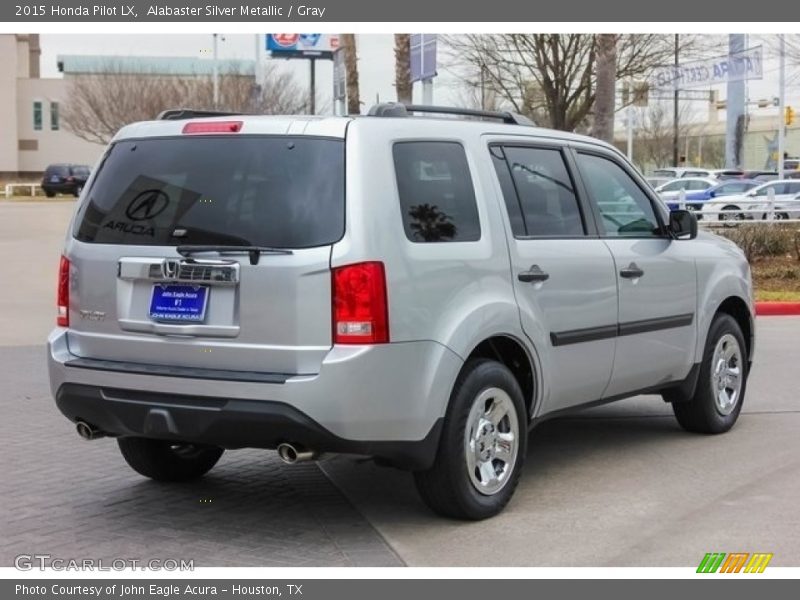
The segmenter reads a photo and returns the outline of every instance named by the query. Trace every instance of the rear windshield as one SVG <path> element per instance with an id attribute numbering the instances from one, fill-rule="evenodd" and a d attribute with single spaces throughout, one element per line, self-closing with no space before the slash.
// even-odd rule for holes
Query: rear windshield
<path id="1" fill-rule="evenodd" d="M 299 248 L 331 244 L 342 237 L 344 230 L 344 142 L 340 140 L 296 137 L 214 136 L 193 137 L 119 141 L 110 150 L 99 170 L 76 222 L 75 236 L 79 241 L 112 244 L 171 246 L 185 244 L 250 245 Z"/>

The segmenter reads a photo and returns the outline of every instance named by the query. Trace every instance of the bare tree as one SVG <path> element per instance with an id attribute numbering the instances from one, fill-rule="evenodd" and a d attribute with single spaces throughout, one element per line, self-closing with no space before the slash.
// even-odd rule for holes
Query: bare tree
<path id="1" fill-rule="evenodd" d="M 469 85 L 478 86 L 474 73 L 483 71 L 484 84 L 499 94 L 506 104 L 518 112 L 528 115 L 538 122 L 560 130 L 586 129 L 594 114 L 597 86 L 597 38 L 592 34 L 514 34 L 488 35 L 470 34 L 444 38 L 450 50 L 452 62 L 451 69 Z M 657 34 L 623 34 L 616 37 L 616 79 L 641 79 L 646 77 L 654 67 L 671 63 L 673 50 L 673 36 Z M 682 50 L 685 55 L 693 52 L 697 37 L 682 36 Z"/>
<path id="2" fill-rule="evenodd" d="M 344 52 L 344 58 L 346 73 L 346 82 L 347 110 L 348 114 L 360 114 L 361 110 L 360 103 L 359 78 L 357 62 L 357 51 L 355 34 L 342 34 L 341 38 L 342 52 Z"/>
<path id="3" fill-rule="evenodd" d="M 592 135 L 607 142 L 613 142 L 614 126 L 616 74 L 616 60 L 617 34 L 598 34 L 595 39 L 595 44 L 597 49 L 596 64 L 596 76 L 594 122 L 592 128 Z"/>
<path id="4" fill-rule="evenodd" d="M 636 110 L 636 127 L 633 161 L 643 169 L 672 166 L 673 130 L 673 109 L 670 101 L 659 101 Z M 696 145 L 701 142 L 702 124 L 691 122 L 691 107 L 686 103 L 682 103 L 679 115 L 679 148 L 690 147 L 686 162 L 692 162 L 692 158 L 702 159 L 703 164 L 710 165 L 710 160 L 715 159 L 714 148 L 709 146 L 706 155 L 706 147 Z"/>
<path id="5" fill-rule="evenodd" d="M 394 48 L 395 60 L 395 84 L 398 102 L 403 103 L 412 103 L 412 89 L 410 55 L 410 34 L 394 34 L 394 40 L 395 44 Z"/>
<path id="6" fill-rule="evenodd" d="M 186 107 L 209 110 L 213 109 L 213 79 L 208 76 L 168 76 L 143 71 L 133 72 L 123 69 L 120 64 L 112 62 L 96 73 L 70 76 L 63 111 L 65 126 L 78 137 L 93 142 L 106 144 L 120 128 L 132 122 L 154 119 L 162 110 Z M 235 68 L 221 74 L 219 79 L 220 99 L 219 110 L 258 114 L 302 114 L 308 111 L 306 95 L 290 73 L 280 72 L 276 65 L 267 64 L 264 78 L 264 86 L 256 87 L 253 74 L 244 74 Z"/>

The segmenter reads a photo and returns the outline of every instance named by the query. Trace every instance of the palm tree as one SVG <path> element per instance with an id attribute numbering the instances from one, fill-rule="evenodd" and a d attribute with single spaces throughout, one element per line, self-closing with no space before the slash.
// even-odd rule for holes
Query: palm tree
<path id="1" fill-rule="evenodd" d="M 592 135 L 609 143 L 613 141 L 615 102 L 617 39 L 616 34 L 599 34 L 595 36 L 596 52 L 596 76 L 594 118 Z"/>
<path id="2" fill-rule="evenodd" d="M 361 111 L 360 104 L 359 79 L 357 61 L 356 40 L 354 34 L 342 34 L 341 40 L 346 72 L 347 114 L 360 114 Z"/>
<path id="3" fill-rule="evenodd" d="M 394 34 L 395 45 L 394 49 L 395 57 L 395 84 L 398 102 L 408 104 L 412 103 L 412 87 L 410 61 L 410 34 Z"/>

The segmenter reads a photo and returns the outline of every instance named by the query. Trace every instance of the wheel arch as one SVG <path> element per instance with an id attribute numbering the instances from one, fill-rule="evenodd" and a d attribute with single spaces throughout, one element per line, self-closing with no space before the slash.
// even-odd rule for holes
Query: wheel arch
<path id="1" fill-rule="evenodd" d="M 715 317 L 719 314 L 726 314 L 734 318 L 741 329 L 745 340 L 748 362 L 752 361 L 752 354 L 754 342 L 754 322 L 752 314 L 748 305 L 741 297 L 733 295 L 724 299 L 719 305 L 714 313 Z"/>
<path id="2" fill-rule="evenodd" d="M 467 361 L 474 358 L 487 358 L 498 361 L 509 369 L 520 386 L 522 392 L 529 418 L 532 416 L 538 394 L 539 377 L 537 375 L 536 363 L 530 351 L 520 339 L 513 335 L 506 333 L 501 333 L 486 338 L 477 343 L 468 354 Z"/>

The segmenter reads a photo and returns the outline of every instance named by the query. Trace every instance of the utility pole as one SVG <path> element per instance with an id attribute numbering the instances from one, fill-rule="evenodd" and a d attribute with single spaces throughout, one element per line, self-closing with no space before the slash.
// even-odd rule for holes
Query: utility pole
<path id="1" fill-rule="evenodd" d="M 785 104 L 785 38 L 784 34 L 779 34 L 779 73 L 778 118 L 778 151 L 777 164 L 778 178 L 783 179 L 785 174 L 784 171 L 785 166 L 784 162 L 785 144 L 786 111 Z"/>
<path id="2" fill-rule="evenodd" d="M 309 107 L 309 111 L 311 115 L 316 115 L 316 67 L 315 69 L 316 58 L 312 56 L 309 58 L 310 68 L 310 88 Z"/>
<path id="3" fill-rule="evenodd" d="M 742 156 L 743 137 L 746 115 L 745 82 L 741 77 L 737 80 L 729 75 L 726 90 L 727 95 L 726 102 L 726 159 L 725 164 L 726 168 L 741 168 Z M 729 34 L 729 57 L 740 55 L 745 49 L 745 34 Z"/>
<path id="4" fill-rule="evenodd" d="M 634 118 L 634 109 L 633 105 L 629 105 L 626 109 L 626 120 L 627 142 L 627 158 L 631 161 L 633 161 L 633 156 Z"/>
<path id="5" fill-rule="evenodd" d="M 673 98 L 673 167 L 679 167 L 679 90 L 678 86 L 679 80 L 678 76 L 679 62 L 679 34 L 674 34 L 674 56 L 675 78 L 674 84 L 675 86 Z"/>
<path id="6" fill-rule="evenodd" d="M 213 105 L 214 109 L 218 109 L 219 105 L 219 80 L 218 57 L 218 34 L 214 33 L 213 36 Z"/>

